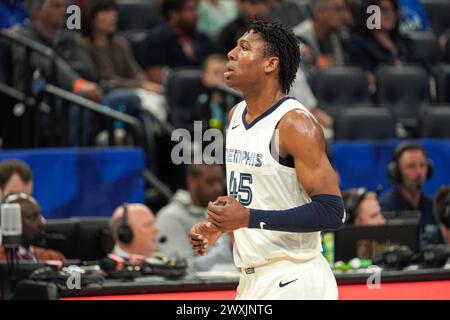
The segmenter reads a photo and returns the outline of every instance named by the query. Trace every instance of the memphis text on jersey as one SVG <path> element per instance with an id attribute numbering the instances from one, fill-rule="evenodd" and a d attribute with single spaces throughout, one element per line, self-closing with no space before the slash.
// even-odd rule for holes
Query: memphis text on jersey
<path id="1" fill-rule="evenodd" d="M 263 154 L 254 152 L 246 151 L 247 150 L 230 149 L 226 148 L 225 153 L 226 164 L 227 163 L 231 163 L 240 164 L 257 167 L 261 167 L 262 166 Z"/>

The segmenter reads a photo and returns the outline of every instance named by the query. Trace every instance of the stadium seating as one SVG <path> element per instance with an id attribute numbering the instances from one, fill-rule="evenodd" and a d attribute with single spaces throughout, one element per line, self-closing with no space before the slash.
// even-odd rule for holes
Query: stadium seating
<path id="1" fill-rule="evenodd" d="M 412 32 L 407 35 L 413 40 L 416 50 L 431 64 L 435 64 L 443 61 L 443 56 L 442 52 L 439 47 L 439 44 L 437 38 L 433 32 L 429 31 L 425 32 Z"/>
<path id="2" fill-rule="evenodd" d="M 177 68 L 170 73 L 167 82 L 166 93 L 170 111 L 170 119 L 175 127 L 182 127 L 191 129 L 193 121 L 193 108 L 201 91 L 202 93 L 203 87 L 201 81 L 202 70 L 198 68 Z"/>
<path id="3" fill-rule="evenodd" d="M 450 105 L 445 106 L 435 106 L 428 108 L 426 112 L 422 118 L 420 127 L 421 131 L 421 137 L 426 138 L 443 138 L 450 139 Z"/>
<path id="4" fill-rule="evenodd" d="M 432 29 L 436 35 L 440 35 L 446 30 L 450 29 L 450 21 L 449 17 L 450 13 L 450 0 L 421 0 L 422 3 L 427 13 Z"/>
<path id="5" fill-rule="evenodd" d="M 378 103 L 391 109 L 398 120 L 406 126 L 411 127 L 416 127 L 419 113 L 424 105 L 429 104 L 430 98 L 429 77 L 426 71 L 419 66 L 407 66 L 397 67 L 384 65 L 377 68 L 376 73 L 377 82 L 378 86 L 377 91 L 377 97 Z"/>
<path id="6" fill-rule="evenodd" d="M 389 139 L 395 138 L 395 118 L 389 109 L 380 107 L 359 107 L 355 108 L 343 109 L 339 115 L 335 118 L 334 129 L 334 136 L 335 140 L 367 140 L 372 139 L 374 140 Z"/>
<path id="7" fill-rule="evenodd" d="M 118 22 L 118 29 L 123 32 L 131 30 L 147 30 L 151 28 L 157 24 L 162 21 L 162 18 L 155 1 L 149 0 L 119 0 L 117 4 L 118 4 L 119 21 Z"/>
<path id="8" fill-rule="evenodd" d="M 331 67 L 318 71 L 313 77 L 313 89 L 320 107 L 334 116 L 338 114 L 341 108 L 371 104 L 368 86 L 368 82 L 365 74 L 360 68 L 354 67 Z"/>
<path id="9" fill-rule="evenodd" d="M 450 103 L 450 64 L 439 64 L 433 67 L 433 71 L 436 82 L 437 94 L 437 99 L 440 104 Z"/>
<path id="10" fill-rule="evenodd" d="M 7 83 L 5 84 L 9 84 L 11 83 L 12 75 L 11 54 L 11 48 L 9 43 L 5 40 L 1 38 L 0 39 L 0 82 Z"/>

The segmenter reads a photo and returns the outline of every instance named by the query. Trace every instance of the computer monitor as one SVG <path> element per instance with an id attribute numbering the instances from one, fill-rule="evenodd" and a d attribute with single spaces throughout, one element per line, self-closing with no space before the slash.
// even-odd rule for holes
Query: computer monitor
<path id="1" fill-rule="evenodd" d="M 421 211 L 417 210 L 411 210 L 409 211 L 390 211 L 384 212 L 382 213 L 388 224 L 392 225 L 397 224 L 419 224 L 420 221 Z"/>
<path id="2" fill-rule="evenodd" d="M 52 220 L 48 220 L 45 226 L 46 234 L 46 242 L 43 246 L 61 251 L 67 259 L 79 259 L 84 261 L 97 260 L 106 256 L 113 248 L 114 243 L 109 231 L 109 217 L 83 217 L 81 218 L 75 218 Z"/>
<path id="3" fill-rule="evenodd" d="M 76 258 L 85 261 L 97 260 L 106 256 L 110 252 L 112 251 L 114 244 L 112 237 L 109 231 L 109 218 L 103 217 L 88 217 L 84 218 L 79 218 L 79 230 L 77 248 L 77 254 Z"/>
<path id="4" fill-rule="evenodd" d="M 335 251 L 334 256 L 335 261 L 342 261 L 346 262 L 354 258 L 369 259 L 373 259 L 379 256 L 389 248 L 403 245 L 407 246 L 414 252 L 418 252 L 420 248 L 419 245 L 419 227 L 418 223 L 406 223 L 400 224 L 396 223 L 388 224 L 381 226 L 357 226 L 347 225 L 343 228 L 335 232 L 334 247 Z"/>
<path id="5" fill-rule="evenodd" d="M 73 259 L 77 258 L 77 246 L 79 230 L 79 223 L 78 219 L 68 218 L 70 219 L 50 219 L 46 221 L 45 228 L 45 232 L 46 236 L 44 241 L 40 246 L 60 251 L 68 259 Z"/>

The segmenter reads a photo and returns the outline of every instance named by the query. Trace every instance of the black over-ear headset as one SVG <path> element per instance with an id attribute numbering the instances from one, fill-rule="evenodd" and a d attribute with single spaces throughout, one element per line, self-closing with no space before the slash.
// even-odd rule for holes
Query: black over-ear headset
<path id="1" fill-rule="evenodd" d="M 392 160 L 388 163 L 387 171 L 388 177 L 391 182 L 396 185 L 401 185 L 403 181 L 402 175 L 399 166 L 399 160 L 404 151 L 411 150 L 421 150 L 426 155 L 424 148 L 419 144 L 415 142 L 410 141 L 404 142 L 399 144 L 396 148 L 393 154 Z M 426 159 L 427 165 L 427 180 L 431 178 L 433 171 L 434 166 L 433 161 L 428 158 Z"/>
<path id="2" fill-rule="evenodd" d="M 447 195 L 447 196 L 444 203 L 443 214 L 441 218 L 441 222 L 448 228 L 450 228 L 450 191 Z"/>
<path id="3" fill-rule="evenodd" d="M 345 201 L 346 219 L 345 223 L 348 224 L 353 224 L 355 219 L 356 219 L 357 214 L 356 213 L 358 207 L 365 197 L 368 192 L 368 190 L 364 188 L 359 188 Z"/>
<path id="4" fill-rule="evenodd" d="M 124 203 L 122 206 L 123 213 L 121 218 L 121 222 L 118 228 L 117 229 L 117 238 L 123 243 L 128 244 L 132 242 L 133 238 L 133 231 L 131 227 L 129 226 L 128 221 L 128 204 Z"/>

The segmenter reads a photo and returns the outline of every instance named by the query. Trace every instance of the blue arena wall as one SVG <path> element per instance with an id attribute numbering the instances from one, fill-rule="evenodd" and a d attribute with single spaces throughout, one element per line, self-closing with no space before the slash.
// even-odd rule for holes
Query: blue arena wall
<path id="1" fill-rule="evenodd" d="M 34 181 L 34 190 L 33 195 L 41 204 L 44 217 L 49 218 L 64 218 L 74 216 L 110 216 L 115 208 L 124 202 L 137 202 L 142 203 L 144 199 L 144 189 L 145 183 L 143 178 L 144 162 L 143 151 L 139 148 L 118 148 L 96 149 L 92 148 L 70 149 L 45 149 L 0 151 L 0 160 L 11 159 L 20 159 L 29 164 L 33 171 Z"/>

